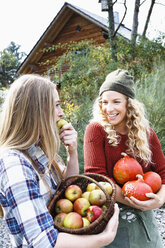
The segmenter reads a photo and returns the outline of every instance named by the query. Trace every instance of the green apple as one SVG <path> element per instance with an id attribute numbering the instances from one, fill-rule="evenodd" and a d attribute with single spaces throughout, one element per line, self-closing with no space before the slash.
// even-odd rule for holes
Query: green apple
<path id="1" fill-rule="evenodd" d="M 81 197 L 82 193 L 82 192 L 81 188 L 77 185 L 70 185 L 70 187 L 69 185 L 65 191 L 65 197 L 70 200 L 73 201 L 74 201 L 79 198 Z"/>
<path id="2" fill-rule="evenodd" d="M 91 191 L 96 189 L 97 185 L 94 183 L 89 183 L 87 186 L 86 191 Z"/>
<path id="3" fill-rule="evenodd" d="M 58 226 L 63 226 L 63 223 L 65 218 L 67 214 L 65 213 L 61 213 L 57 214 L 54 218 L 54 224 Z"/>
<path id="4" fill-rule="evenodd" d="M 83 227 L 83 220 L 81 215 L 75 212 L 70 212 L 72 213 L 68 213 L 65 218 L 63 223 L 64 227 L 72 229 L 75 229 Z"/>
<path id="5" fill-rule="evenodd" d="M 63 119 L 60 119 L 57 123 L 57 127 L 60 134 L 60 129 L 65 125 L 69 123 L 65 120 Z"/>
<path id="6" fill-rule="evenodd" d="M 90 225 L 90 221 L 86 218 L 88 217 L 82 217 L 83 221 L 83 227 L 88 226 Z"/>
<path id="7" fill-rule="evenodd" d="M 63 198 L 64 199 L 60 199 L 56 202 L 55 207 L 55 211 L 57 214 L 62 212 L 64 213 L 68 213 L 72 211 L 73 209 L 73 204 L 70 200 Z"/>
<path id="8" fill-rule="evenodd" d="M 75 201 L 73 205 L 73 208 L 75 212 L 79 213 L 81 216 L 85 216 L 86 214 L 87 209 L 89 208 L 90 204 L 88 200 L 84 198 L 79 198 L 76 200 Z"/>
<path id="9" fill-rule="evenodd" d="M 97 189 L 92 191 L 91 190 L 89 197 L 89 201 L 91 205 L 95 205 L 102 206 L 106 201 L 106 196 L 104 192 L 101 190 Z"/>
<path id="10" fill-rule="evenodd" d="M 99 183 L 109 195 L 111 195 L 113 190 L 112 187 L 112 185 L 108 182 L 101 181 L 100 183 L 99 181 Z M 99 189 L 100 189 L 98 185 L 96 188 Z"/>
<path id="11" fill-rule="evenodd" d="M 101 207 L 103 211 L 107 209 L 107 207 L 104 203 Z"/>

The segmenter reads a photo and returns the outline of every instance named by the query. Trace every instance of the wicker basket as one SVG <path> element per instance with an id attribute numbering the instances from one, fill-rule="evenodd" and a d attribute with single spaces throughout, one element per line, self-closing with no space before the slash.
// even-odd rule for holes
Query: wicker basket
<path id="1" fill-rule="evenodd" d="M 56 227 L 60 232 L 64 232 L 74 234 L 95 234 L 99 233 L 103 231 L 107 223 L 112 216 L 114 212 L 115 195 L 116 191 L 115 185 L 112 180 L 102 175 L 93 173 L 87 173 L 85 174 L 77 175 L 69 177 L 61 182 L 53 198 L 48 207 L 48 210 L 54 219 L 55 215 L 55 205 L 58 200 L 62 198 L 64 198 L 64 194 L 67 187 L 72 184 L 76 184 L 80 186 L 83 192 L 86 191 L 87 184 L 93 182 L 101 188 L 104 192 L 106 196 L 106 202 L 105 204 L 107 207 L 99 217 L 92 223 L 88 226 L 83 227 L 78 229 L 71 229 L 60 226 L 55 225 L 55 229 Z M 113 191 L 111 195 L 108 195 L 104 188 L 99 185 L 98 181 L 105 181 L 109 182 L 112 186 Z"/>

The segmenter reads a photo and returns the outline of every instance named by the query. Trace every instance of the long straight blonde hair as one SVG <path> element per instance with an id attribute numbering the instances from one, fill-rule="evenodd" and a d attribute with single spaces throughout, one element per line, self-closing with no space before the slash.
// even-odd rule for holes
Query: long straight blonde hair
<path id="1" fill-rule="evenodd" d="M 49 160 L 49 166 L 51 166 L 56 154 L 59 150 L 60 142 L 56 124 L 55 101 L 56 101 L 54 92 L 55 94 L 56 87 L 54 83 L 47 78 L 32 74 L 28 74 L 19 77 L 11 86 L 9 90 L 6 98 L 2 107 L 2 111 L 0 119 L 0 147 L 2 148 L 17 149 L 22 151 L 26 150 L 32 146 L 40 141 L 46 151 L 46 154 Z"/>

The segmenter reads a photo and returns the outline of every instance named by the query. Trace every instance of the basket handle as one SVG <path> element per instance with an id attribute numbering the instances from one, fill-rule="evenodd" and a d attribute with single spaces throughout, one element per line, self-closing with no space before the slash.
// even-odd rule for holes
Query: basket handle
<path id="1" fill-rule="evenodd" d="M 80 175 L 74 175 L 66 178 L 65 181 L 67 181 L 71 179 L 71 178 L 75 178 L 75 177 L 79 178 L 83 178 L 87 179 L 92 182 L 96 184 L 105 194 L 107 199 L 109 199 L 110 196 L 108 194 L 105 190 L 97 181 L 90 177 L 82 174 L 78 174 Z"/>

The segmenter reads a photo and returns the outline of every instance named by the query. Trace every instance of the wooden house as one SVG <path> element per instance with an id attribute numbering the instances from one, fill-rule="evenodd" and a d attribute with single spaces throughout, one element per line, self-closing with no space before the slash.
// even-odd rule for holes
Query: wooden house
<path id="1" fill-rule="evenodd" d="M 49 60 L 61 55 L 61 51 L 59 48 L 56 52 L 45 53 L 41 52 L 42 49 L 47 48 L 53 45 L 67 43 L 71 41 L 79 41 L 87 39 L 92 39 L 99 44 L 104 43 L 108 36 L 108 20 L 95 14 L 91 13 L 88 11 L 72 5 L 66 2 L 50 24 L 38 41 L 34 46 L 23 62 L 18 70 L 18 74 L 26 74 L 35 73 L 42 74 L 46 72 L 49 68 L 41 62 Z M 131 30 L 127 28 L 123 25 L 121 25 L 118 34 L 121 35 L 127 39 L 130 39 L 131 34 Z M 115 22 L 116 27 L 119 23 L 118 16 L 116 13 Z"/>

